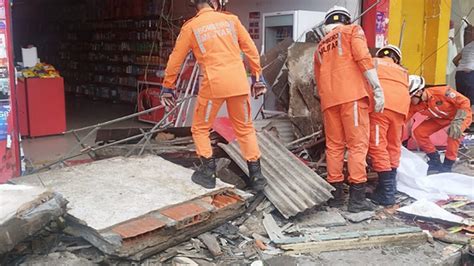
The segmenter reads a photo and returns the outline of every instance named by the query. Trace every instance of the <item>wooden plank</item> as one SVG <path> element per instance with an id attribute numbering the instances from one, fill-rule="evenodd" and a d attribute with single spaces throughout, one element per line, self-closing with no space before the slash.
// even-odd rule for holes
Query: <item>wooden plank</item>
<path id="1" fill-rule="evenodd" d="M 393 245 L 397 245 L 420 244 L 427 241 L 427 235 L 423 233 L 408 233 L 410 234 L 405 234 L 382 236 L 371 237 L 351 239 L 337 240 L 303 243 L 283 245 L 281 247 L 282 249 L 287 251 L 288 254 L 293 254 L 309 252 L 316 253 L 334 251 L 338 251 L 382 246 Z"/>

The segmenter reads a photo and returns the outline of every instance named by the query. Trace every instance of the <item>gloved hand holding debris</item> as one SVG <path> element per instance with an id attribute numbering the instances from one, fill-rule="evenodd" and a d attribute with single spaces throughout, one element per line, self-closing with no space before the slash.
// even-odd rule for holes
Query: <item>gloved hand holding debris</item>
<path id="1" fill-rule="evenodd" d="M 364 72 L 364 75 L 368 81 L 373 90 L 374 95 L 375 107 L 375 112 L 379 113 L 383 112 L 384 108 L 385 101 L 384 97 L 384 93 L 379 80 L 377 73 L 375 69 L 371 69 Z"/>
<path id="2" fill-rule="evenodd" d="M 267 84 L 263 76 L 260 77 L 257 82 L 257 77 L 253 76 L 252 77 L 252 83 L 251 90 L 252 88 L 251 95 L 256 99 L 260 98 L 259 97 L 267 92 Z"/>
<path id="3" fill-rule="evenodd" d="M 160 93 L 160 97 L 162 105 L 166 107 L 173 107 L 175 104 L 175 91 L 172 89 L 167 88 L 163 87 Z"/>
<path id="4" fill-rule="evenodd" d="M 458 110 L 455 117 L 452 121 L 450 126 L 448 130 L 448 135 L 450 138 L 457 139 L 461 138 L 463 132 L 462 131 L 462 125 L 466 117 L 467 113 L 463 110 Z"/>

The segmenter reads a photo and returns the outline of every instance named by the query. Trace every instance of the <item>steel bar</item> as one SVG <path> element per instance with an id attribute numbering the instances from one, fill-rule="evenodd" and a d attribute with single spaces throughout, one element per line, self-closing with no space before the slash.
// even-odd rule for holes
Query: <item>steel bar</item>
<path id="1" fill-rule="evenodd" d="M 373 4 L 368 8 L 364 11 L 358 16 L 352 20 L 351 24 L 355 22 L 365 15 L 368 12 L 376 6 L 382 1 L 380 0 L 379 0 Z"/>
<path id="2" fill-rule="evenodd" d="M 122 117 L 105 122 L 94 125 L 81 128 L 68 131 L 64 132 L 64 134 L 68 134 L 74 132 L 78 133 L 76 132 L 84 131 L 89 129 L 93 129 L 97 127 L 101 127 L 115 123 L 130 119 L 138 116 L 144 114 L 160 109 L 164 108 L 165 107 L 160 105 L 160 106 L 153 107 L 149 109 L 136 113 Z"/>
<path id="3" fill-rule="evenodd" d="M 85 146 L 83 143 L 85 140 L 85 138 L 81 140 L 77 133 L 76 132 L 72 132 L 73 135 L 78 142 L 81 146 L 82 148 L 86 148 L 86 144 Z M 95 154 L 91 152 L 92 153 L 88 153 L 88 154 L 91 159 L 95 159 L 96 158 L 96 154 Z M 99 126 L 98 131 L 100 128 Z"/>
<path id="4" fill-rule="evenodd" d="M 127 142 L 133 140 L 159 132 L 164 130 L 163 128 L 157 129 L 161 124 L 166 121 L 170 114 L 174 112 L 181 104 L 189 98 L 188 97 L 177 103 L 169 112 L 165 114 L 161 121 L 160 121 L 148 132 L 133 136 L 117 141 L 101 146 L 97 148 L 91 147 L 81 150 L 81 152 L 77 154 L 69 156 L 65 156 L 59 160 L 58 160 L 40 168 L 32 171 L 32 174 L 42 170 L 49 168 L 54 165 L 64 162 L 66 160 L 77 157 L 89 152 L 94 152 L 101 149 L 115 145 Z"/>

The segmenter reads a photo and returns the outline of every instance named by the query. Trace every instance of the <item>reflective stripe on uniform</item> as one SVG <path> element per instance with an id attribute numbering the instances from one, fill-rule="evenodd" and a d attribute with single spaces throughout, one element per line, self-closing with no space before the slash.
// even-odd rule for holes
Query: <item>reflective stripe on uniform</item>
<path id="1" fill-rule="evenodd" d="M 197 30 L 193 30 L 194 34 L 200 50 L 202 54 L 206 53 L 206 50 L 202 41 L 201 36 Z"/>
<path id="2" fill-rule="evenodd" d="M 244 107 L 245 123 L 248 123 L 249 121 L 249 114 L 248 101 L 246 101 L 248 100 L 244 101 Z"/>
<path id="3" fill-rule="evenodd" d="M 229 26 L 229 28 L 231 32 L 233 40 L 235 44 L 238 44 L 238 39 L 237 34 L 234 23 L 231 21 L 227 21 Z"/>
<path id="4" fill-rule="evenodd" d="M 435 107 L 436 111 L 438 111 L 438 113 L 440 113 L 446 116 L 448 116 L 448 113 L 445 112 L 441 110 L 437 107 Z"/>
<path id="5" fill-rule="evenodd" d="M 432 115 L 438 118 L 442 118 L 430 108 L 428 108 L 428 109 Z"/>
<path id="6" fill-rule="evenodd" d="M 379 146 L 380 140 L 380 129 L 379 125 L 375 125 L 375 146 Z"/>
<path id="7" fill-rule="evenodd" d="M 343 54 L 342 43 L 342 39 L 341 32 L 339 32 L 338 35 L 338 51 L 339 55 L 342 55 Z"/>
<path id="8" fill-rule="evenodd" d="M 319 62 L 322 63 L 322 60 L 321 55 L 319 51 L 316 51 L 316 54 L 317 52 Z"/>
<path id="9" fill-rule="evenodd" d="M 358 112 L 358 103 L 356 100 L 354 103 L 354 126 L 357 127 L 359 126 L 358 115 L 359 117 Z"/>
<path id="10" fill-rule="evenodd" d="M 209 100 L 206 108 L 205 118 L 205 122 L 209 122 L 210 116 L 210 114 L 212 110 L 212 100 Z"/>

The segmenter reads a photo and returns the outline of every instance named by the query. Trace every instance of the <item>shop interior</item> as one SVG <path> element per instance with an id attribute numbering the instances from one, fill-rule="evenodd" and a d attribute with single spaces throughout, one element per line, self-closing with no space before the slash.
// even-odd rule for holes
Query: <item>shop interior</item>
<path id="1" fill-rule="evenodd" d="M 12 6 L 13 34 L 15 61 L 19 78 L 19 121 L 25 157 L 33 167 L 46 161 L 55 159 L 67 152 L 77 144 L 76 138 L 70 134 L 62 135 L 65 131 L 92 125 L 141 111 L 154 104 L 150 90 L 155 92 L 163 78 L 167 60 L 183 22 L 193 15 L 193 9 L 183 1 L 149 0 L 85 0 L 75 1 L 53 0 L 16 0 Z M 150 127 L 160 116 L 126 120 L 106 127 Z"/>

